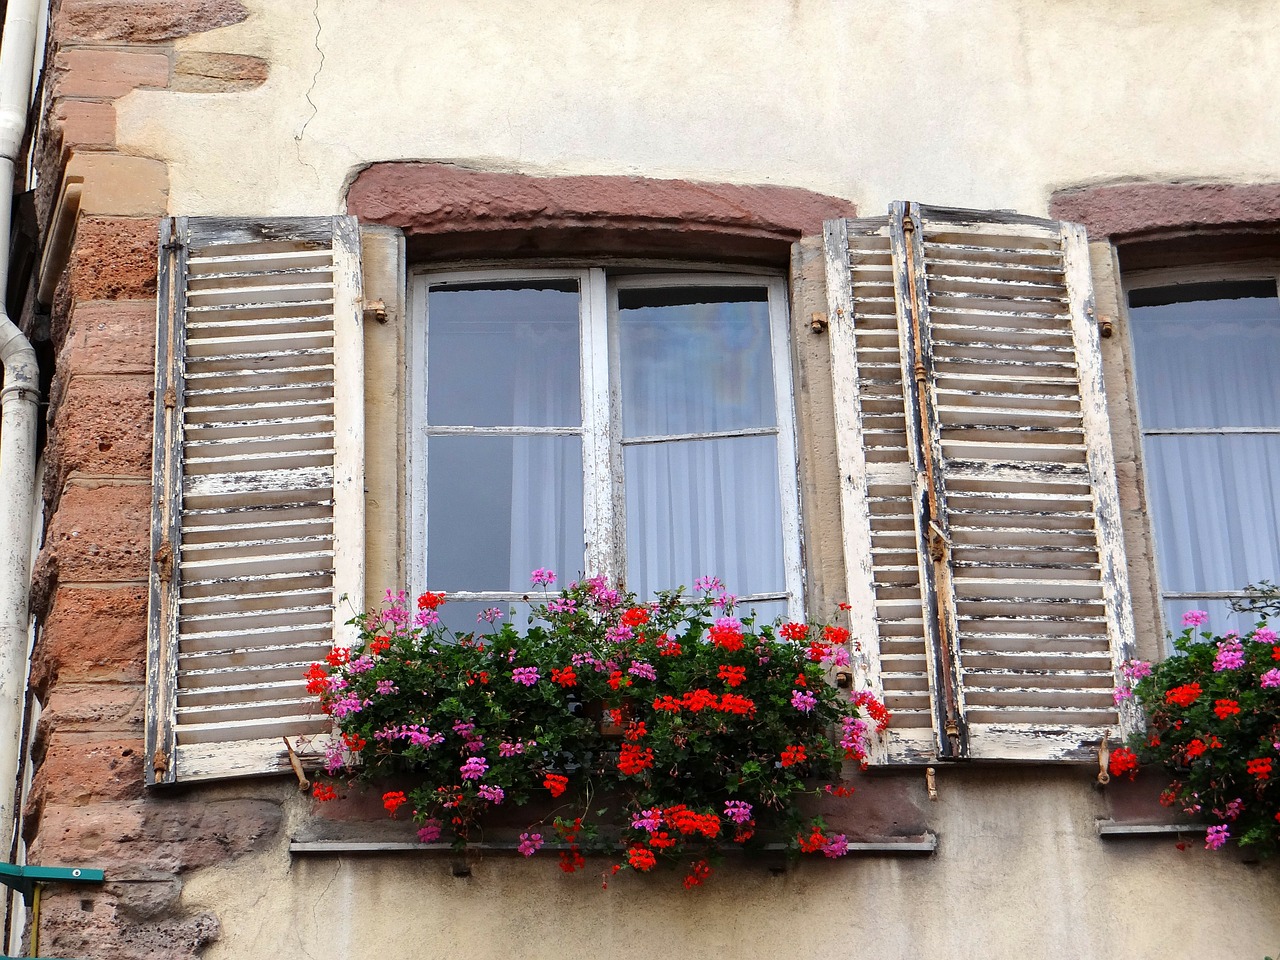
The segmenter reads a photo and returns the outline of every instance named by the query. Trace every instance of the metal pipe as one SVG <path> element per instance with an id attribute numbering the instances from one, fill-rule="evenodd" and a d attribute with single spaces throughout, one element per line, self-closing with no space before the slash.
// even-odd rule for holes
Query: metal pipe
<path id="1" fill-rule="evenodd" d="M 30 98 L 40 0 L 9 0 L 0 41 L 0 359 L 4 372 L 0 398 L 0 840 L 7 860 L 17 819 L 16 806 L 24 696 L 28 670 L 29 613 L 27 600 L 30 584 L 39 381 L 39 369 L 33 348 L 7 313 L 3 298 L 8 284 L 12 199 L 17 163 L 25 129 Z"/>

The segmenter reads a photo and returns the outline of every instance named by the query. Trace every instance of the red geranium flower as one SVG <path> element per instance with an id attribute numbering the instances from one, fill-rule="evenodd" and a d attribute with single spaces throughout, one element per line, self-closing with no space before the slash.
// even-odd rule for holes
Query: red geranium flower
<path id="1" fill-rule="evenodd" d="M 418 597 L 417 603 L 419 610 L 435 610 L 446 601 L 444 592 L 436 593 L 427 591 L 422 594 Z"/>
<path id="2" fill-rule="evenodd" d="M 628 852 L 628 861 L 633 868 L 641 872 L 645 872 L 653 868 L 656 864 L 656 858 L 652 851 L 645 847 L 641 846 L 633 846 Z"/>
<path id="3" fill-rule="evenodd" d="M 312 794 L 314 799 L 320 802 L 325 802 L 333 800 L 337 798 L 337 793 L 332 787 L 326 784 L 316 784 L 313 789 Z"/>
<path id="4" fill-rule="evenodd" d="M 736 687 L 745 681 L 746 677 L 746 668 L 742 666 L 720 665 L 717 674 L 718 678 L 724 681 L 729 687 Z"/>
<path id="5" fill-rule="evenodd" d="M 553 797 L 559 797 L 566 791 L 569 781 L 566 776 L 551 773 L 546 775 L 543 781 L 543 786 L 551 793 Z"/>
<path id="6" fill-rule="evenodd" d="M 404 791 L 391 791 L 384 794 L 382 798 L 384 807 L 390 815 L 394 816 L 399 807 L 408 802 Z"/>
<path id="7" fill-rule="evenodd" d="M 808 624 L 789 622 L 783 624 L 779 629 L 780 635 L 786 639 L 791 641 L 800 642 L 806 639 L 809 629 Z"/>
<path id="8" fill-rule="evenodd" d="M 626 626 L 631 627 L 643 626 L 649 622 L 650 616 L 649 611 L 642 607 L 631 607 L 622 614 L 621 623 Z"/>
<path id="9" fill-rule="evenodd" d="M 1220 720 L 1224 720 L 1229 717 L 1240 713 L 1240 709 L 1237 701 L 1229 699 L 1219 699 L 1215 701 L 1214 712 Z"/>
<path id="10" fill-rule="evenodd" d="M 1173 688 L 1166 693 L 1166 702 L 1184 708 L 1188 707 L 1201 696 L 1202 690 L 1198 682 L 1194 682 Z"/>
<path id="11" fill-rule="evenodd" d="M 1135 753 L 1127 747 L 1120 747 L 1111 753 L 1108 768 L 1111 775 L 1118 777 L 1128 773 L 1131 779 L 1135 778 L 1140 765 Z"/>
<path id="12" fill-rule="evenodd" d="M 789 745 L 781 751 L 781 764 L 784 768 L 806 762 L 807 758 L 806 749 L 804 745 Z"/>

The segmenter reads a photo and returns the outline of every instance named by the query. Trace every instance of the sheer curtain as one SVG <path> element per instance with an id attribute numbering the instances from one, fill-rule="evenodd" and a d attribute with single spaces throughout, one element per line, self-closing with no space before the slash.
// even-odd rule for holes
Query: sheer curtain
<path id="1" fill-rule="evenodd" d="M 1213 629 L 1244 628 L 1250 619 L 1229 616 L 1227 600 L 1192 596 L 1179 599 L 1168 595 L 1234 592 L 1263 579 L 1280 580 L 1280 385 L 1273 373 L 1280 363 L 1280 306 L 1274 281 L 1192 285 L 1136 291 L 1130 296 L 1137 390 L 1149 503 L 1154 528 L 1167 628 L 1180 630 L 1182 612 L 1196 608 L 1211 610 Z"/>
<path id="2" fill-rule="evenodd" d="M 767 291 L 756 287 L 677 287 L 621 289 L 618 295 L 618 340 L 626 502 L 628 586 L 642 594 L 683 585 L 691 589 L 699 576 L 716 575 L 736 594 L 779 593 L 785 590 L 776 429 Z"/>

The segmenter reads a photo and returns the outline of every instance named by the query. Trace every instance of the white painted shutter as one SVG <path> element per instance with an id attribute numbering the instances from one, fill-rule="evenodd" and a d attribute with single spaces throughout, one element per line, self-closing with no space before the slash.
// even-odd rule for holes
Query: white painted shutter
<path id="1" fill-rule="evenodd" d="M 832 349 L 850 601 L 859 642 L 858 681 L 884 697 L 895 718 L 876 760 L 991 759 L 1088 759 L 1107 730 L 1116 739 L 1131 727 L 1133 716 L 1120 716 L 1112 699 L 1118 664 L 1131 655 L 1133 628 L 1121 543 L 1118 505 L 1084 232 L 1079 226 L 1012 215 L 948 210 L 898 202 L 887 217 L 828 223 L 828 275 L 833 317 Z"/>
<path id="2" fill-rule="evenodd" d="M 353 603 L 362 602 L 363 480 L 363 402 L 358 229 L 353 217 L 254 219 L 178 218 L 161 224 L 147 734 L 149 783 L 276 772 L 289 766 L 283 738 L 320 736 L 330 725 L 305 690 L 304 669 L 344 638 Z"/>

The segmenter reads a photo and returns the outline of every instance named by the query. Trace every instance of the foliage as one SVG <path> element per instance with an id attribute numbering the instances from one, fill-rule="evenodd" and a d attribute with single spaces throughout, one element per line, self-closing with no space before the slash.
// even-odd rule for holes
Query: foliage
<path id="1" fill-rule="evenodd" d="M 1246 597 L 1229 600 L 1231 610 L 1238 612 L 1252 612 L 1264 619 L 1280 617 L 1280 587 L 1268 580 L 1263 580 L 1245 588 Z"/>
<path id="2" fill-rule="evenodd" d="M 1184 616 L 1184 630 L 1173 642 L 1177 653 L 1153 667 L 1143 662 L 1129 662 L 1124 669 L 1147 716 L 1148 732 L 1133 741 L 1134 750 L 1122 748 L 1111 755 L 1111 773 L 1133 772 L 1139 761 L 1162 764 L 1175 778 L 1161 796 L 1161 802 L 1211 824 L 1206 829 L 1206 848 L 1219 849 L 1232 838 L 1264 855 L 1275 852 L 1280 839 L 1280 696 L 1280 644 L 1277 634 L 1261 623 L 1243 639 L 1233 632 L 1218 637 L 1209 631 L 1195 632 L 1208 620 L 1204 611 L 1191 611 Z M 1129 695 L 1127 688 L 1119 689 L 1117 697 Z"/>
<path id="3" fill-rule="evenodd" d="M 350 650 L 339 649 L 307 672 L 309 686 L 342 734 L 327 756 L 329 774 L 404 786 L 383 795 L 389 813 L 407 806 L 425 843 L 448 833 L 459 846 L 477 837 L 497 807 L 553 807 L 521 834 L 520 852 L 529 857 L 545 842 L 560 849 L 560 866 L 569 873 L 583 865 L 583 850 L 622 849 L 621 868 L 645 873 L 661 862 L 689 864 L 685 886 L 699 886 L 710 871 L 708 858 L 727 848 L 758 849 L 766 838 L 798 851 L 842 856 L 847 840 L 800 812 L 802 799 L 817 792 L 848 794 L 839 780 L 844 760 L 864 761 L 871 725 L 884 729 L 889 714 L 869 693 L 848 694 L 828 682 L 828 670 L 848 664 L 847 629 L 791 622 L 776 628 L 733 616 L 733 599 L 714 578 L 699 579 L 696 599 L 668 592 L 645 604 L 593 577 L 533 604 L 527 629 L 519 630 L 496 610 L 484 612 L 477 633 L 456 635 L 439 623 L 443 594 L 424 593 L 414 614 L 390 591 L 383 609 L 355 617 L 360 639 Z M 539 569 L 533 580 L 546 588 L 555 574 Z M 327 783 L 315 795 L 323 800 L 337 794 Z"/>

